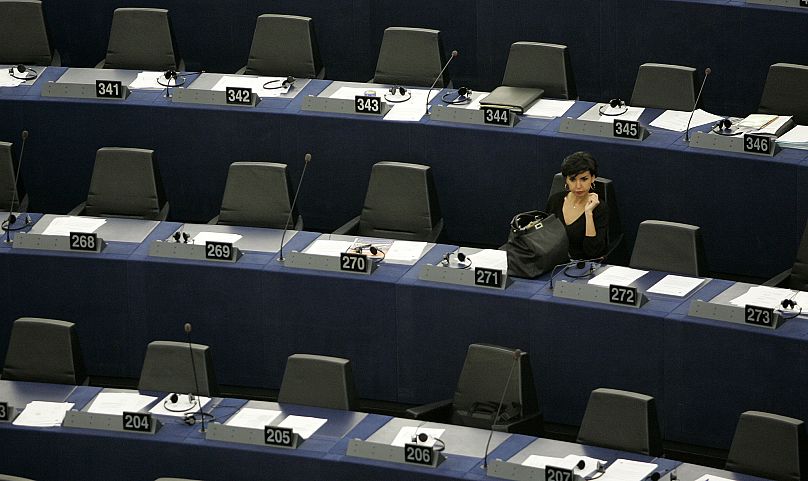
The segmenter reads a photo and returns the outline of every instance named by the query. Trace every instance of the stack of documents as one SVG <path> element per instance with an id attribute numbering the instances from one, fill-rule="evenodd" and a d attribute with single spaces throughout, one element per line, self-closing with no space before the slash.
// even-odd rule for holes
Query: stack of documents
<path id="1" fill-rule="evenodd" d="M 427 246 L 427 242 L 402 241 L 398 240 L 393 242 L 387 251 L 384 260 L 387 263 L 391 263 L 411 265 L 418 261 L 422 257 L 423 253 Z"/>
<path id="2" fill-rule="evenodd" d="M 700 278 L 693 278 L 675 275 L 667 275 L 662 279 L 647 290 L 648 293 L 653 293 L 676 296 L 679 297 L 684 297 L 701 284 L 705 280 Z"/>
<path id="3" fill-rule="evenodd" d="M 685 111 L 667 110 L 653 121 L 649 125 L 658 128 L 680 132 L 684 132 L 687 128 L 688 120 L 690 119 L 691 111 Z M 698 109 L 693 112 L 693 117 L 690 123 L 690 128 L 708 124 L 712 124 L 722 119 L 722 117 L 717 115 L 712 114 L 701 109 Z"/>
<path id="4" fill-rule="evenodd" d="M 15 87 L 25 82 L 24 80 L 15 78 L 9 73 L 7 69 L 0 69 L 0 87 Z"/>
<path id="5" fill-rule="evenodd" d="M 124 412 L 138 412 L 157 399 L 156 397 L 143 395 L 136 393 L 107 393 L 103 392 L 98 394 L 89 407 L 87 411 L 91 413 L 103 414 L 120 415 Z"/>
<path id="6" fill-rule="evenodd" d="M 589 280 L 587 283 L 607 287 L 611 285 L 628 286 L 644 275 L 648 273 L 648 271 L 640 270 L 619 266 L 610 266 L 600 274 Z"/>
<path id="7" fill-rule="evenodd" d="M 731 300 L 730 303 L 736 306 L 742 307 L 749 305 L 760 307 L 776 309 L 782 307 L 781 302 L 786 299 L 790 299 L 795 301 L 799 305 L 808 312 L 808 292 L 798 292 L 793 290 L 766 286 L 755 286 L 750 288 L 747 292 Z M 804 304 L 800 304 L 801 299 Z"/>
<path id="8" fill-rule="evenodd" d="M 312 435 L 327 422 L 327 419 L 294 415 L 290 415 L 283 420 L 277 427 L 290 428 L 302 438 L 307 439 Z"/>
<path id="9" fill-rule="evenodd" d="M 43 401 L 31 401 L 23 411 L 13 422 L 14 425 L 36 427 L 53 427 L 61 425 L 67 411 L 73 408 L 74 403 L 45 402 Z"/>
<path id="10" fill-rule="evenodd" d="M 225 424 L 231 426 L 249 428 L 262 428 L 265 426 L 270 425 L 272 421 L 280 415 L 282 411 L 251 408 L 243 408 L 229 419 Z"/>
<path id="11" fill-rule="evenodd" d="M 472 263 L 472 267 L 479 267 L 503 271 L 503 272 L 507 272 L 508 267 L 507 260 L 507 252 L 499 250 L 489 249 L 483 249 L 476 253 L 468 256 Z"/>
<path id="12" fill-rule="evenodd" d="M 781 147 L 808 150 L 808 126 L 797 125 L 779 137 L 776 141 Z"/>
<path id="13" fill-rule="evenodd" d="M 548 465 L 554 467 L 566 469 L 574 469 L 582 459 L 585 464 L 583 468 L 579 470 L 576 469 L 575 474 L 584 478 L 588 478 L 607 462 L 605 461 L 585 456 L 569 455 L 563 458 L 535 455 L 530 455 L 521 465 L 544 469 Z"/>
<path id="14" fill-rule="evenodd" d="M 783 116 L 764 114 L 751 114 L 742 120 L 737 124 L 738 128 L 746 133 L 750 133 L 775 136 L 779 135 L 786 125 L 792 120 L 792 116 Z"/>
<path id="15" fill-rule="evenodd" d="M 428 437 L 427 441 L 423 443 L 417 441 L 416 444 L 431 446 L 435 445 L 435 438 L 441 438 L 445 431 L 444 429 L 434 428 L 428 428 L 417 426 L 407 426 L 402 428 L 394 439 L 391 444 L 393 446 L 402 447 L 406 444 L 413 443 L 413 438 L 416 434 L 426 434 Z"/>
<path id="16" fill-rule="evenodd" d="M 42 233 L 44 235 L 67 236 L 72 232 L 85 233 L 92 233 L 105 224 L 107 220 L 100 218 L 74 216 L 62 216 L 60 217 L 55 217 Z"/>

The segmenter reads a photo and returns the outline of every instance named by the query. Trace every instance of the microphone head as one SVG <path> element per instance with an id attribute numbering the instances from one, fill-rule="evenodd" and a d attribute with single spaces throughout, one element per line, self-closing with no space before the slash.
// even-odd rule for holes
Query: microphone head
<path id="1" fill-rule="evenodd" d="M 23 130 L 21 134 L 21 136 L 22 140 L 26 140 L 28 137 L 29 136 L 29 132 L 27 130 Z"/>
<path id="2" fill-rule="evenodd" d="M 653 481 L 657 481 L 659 480 L 661 476 L 660 473 L 656 472 L 653 472 L 650 476 L 650 480 Z"/>
<path id="3" fill-rule="evenodd" d="M 371 246 L 370 245 L 369 250 L 372 255 L 377 255 L 379 251 L 378 250 L 375 246 Z"/>
<path id="4" fill-rule="evenodd" d="M 186 334 L 190 334 L 192 330 L 192 326 L 191 323 L 185 323 L 184 328 L 184 330 Z"/>
<path id="5" fill-rule="evenodd" d="M 705 76 L 707 76 L 711 74 L 711 72 L 712 72 L 710 67 L 707 67 L 705 70 Z"/>
<path id="6" fill-rule="evenodd" d="M 172 393 L 170 397 L 170 401 L 172 404 L 176 404 L 178 402 L 179 398 L 179 397 L 176 393 Z"/>
<path id="7" fill-rule="evenodd" d="M 575 467 L 580 470 L 584 468 L 586 463 L 585 462 L 582 458 L 576 465 Z"/>
<path id="8" fill-rule="evenodd" d="M 465 262 L 466 258 L 466 256 L 464 253 L 460 252 L 458 252 L 456 256 L 458 261 L 462 263 Z"/>
<path id="9" fill-rule="evenodd" d="M 457 50 L 453 50 L 451 54 L 451 58 L 452 56 L 453 58 L 458 56 L 459 54 Z"/>
<path id="10" fill-rule="evenodd" d="M 419 433 L 417 437 L 417 440 L 422 443 L 426 442 L 429 438 L 428 434 L 421 432 L 423 433 Z"/>
<path id="11" fill-rule="evenodd" d="M 514 350 L 513 353 L 514 360 L 519 360 L 523 352 L 518 348 Z"/>
<path id="12" fill-rule="evenodd" d="M 304 157 L 304 160 L 307 164 L 312 159 L 312 155 L 310 153 L 306 153 Z"/>

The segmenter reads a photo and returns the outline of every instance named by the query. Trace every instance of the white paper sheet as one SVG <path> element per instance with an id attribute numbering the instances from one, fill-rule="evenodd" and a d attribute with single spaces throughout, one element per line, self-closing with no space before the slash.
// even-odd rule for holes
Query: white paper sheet
<path id="1" fill-rule="evenodd" d="M 248 408 L 243 408 L 229 419 L 225 424 L 231 426 L 250 428 L 262 428 L 268 425 L 281 414 L 281 411 L 275 410 Z"/>
<path id="2" fill-rule="evenodd" d="M 788 122 L 792 120 L 792 116 L 778 116 L 776 119 L 768 123 L 763 127 L 754 132 L 760 134 L 777 135 L 777 132 Z"/>
<path id="3" fill-rule="evenodd" d="M 36 427 L 53 427 L 61 425 L 67 411 L 73 408 L 74 403 L 45 402 L 46 401 L 31 401 L 13 422 L 14 425 Z"/>
<path id="4" fill-rule="evenodd" d="M 445 429 L 433 428 L 427 428 L 415 426 L 404 426 L 399 432 L 391 443 L 392 446 L 402 447 L 406 444 L 413 443 L 412 439 L 416 432 L 419 434 L 424 433 L 428 435 L 427 441 L 423 442 L 416 442 L 416 444 L 427 446 L 433 446 L 435 443 L 435 438 L 441 438 L 445 431 Z"/>
<path id="5" fill-rule="evenodd" d="M 384 116 L 384 120 L 410 121 L 418 121 L 426 114 L 427 94 L 428 90 L 409 89 L 408 93 L 412 96 L 408 101 L 397 103 L 391 103 L 392 109 Z M 440 92 L 440 88 L 432 91 L 429 95 L 429 102 Z M 389 99 L 394 100 L 399 100 L 407 97 L 402 95 L 391 96 L 388 94 Z"/>
<path id="6" fill-rule="evenodd" d="M 585 464 L 583 469 L 578 470 L 576 468 L 575 474 L 584 477 L 588 477 L 595 473 L 599 466 L 605 465 L 606 461 L 584 456 L 568 455 L 564 458 L 560 458 L 536 455 L 531 455 L 521 464 L 524 465 L 544 469 L 547 465 L 567 469 L 575 468 L 580 460 L 584 460 Z"/>
<path id="7" fill-rule="evenodd" d="M 802 291 L 798 291 L 792 299 L 796 304 L 802 308 L 804 314 L 808 315 L 808 292 Z"/>
<path id="8" fill-rule="evenodd" d="M 24 80 L 14 78 L 9 72 L 8 74 L 8 69 L 0 69 L 0 87 L 15 87 L 25 82 Z"/>
<path id="9" fill-rule="evenodd" d="M 92 233 L 106 223 L 106 219 L 102 219 L 89 217 L 71 216 L 55 217 L 42 233 L 44 235 L 53 235 L 66 236 L 73 232 L 88 233 Z"/>
<path id="10" fill-rule="evenodd" d="M 778 115 L 764 114 L 750 114 L 739 122 L 737 123 L 738 127 L 756 129 L 761 129 L 773 122 L 777 120 Z"/>
<path id="11" fill-rule="evenodd" d="M 419 260 L 427 246 L 427 242 L 401 241 L 394 241 L 386 253 L 384 260 L 385 263 L 394 263 L 411 265 Z"/>
<path id="12" fill-rule="evenodd" d="M 599 479 L 601 481 L 642 481 L 657 469 L 657 464 L 634 461 L 623 459 L 618 459 L 610 465 Z"/>
<path id="13" fill-rule="evenodd" d="M 164 72 L 142 71 L 137 76 L 129 85 L 129 89 L 160 89 L 167 88 L 158 83 L 158 79 L 164 83 L 168 83 L 168 79 L 164 79 Z M 171 78 L 171 84 L 173 85 L 175 81 Z"/>
<path id="14" fill-rule="evenodd" d="M 206 242 L 219 242 L 235 244 L 238 240 L 242 239 L 242 235 L 231 233 L 221 233 L 202 231 L 197 234 L 193 239 L 193 244 L 200 245 L 205 245 Z"/>
<path id="15" fill-rule="evenodd" d="M 364 96 L 369 95 L 374 96 L 374 95 L 383 99 L 384 94 L 389 90 L 381 86 L 352 87 L 344 86 L 336 90 L 329 98 L 340 99 L 346 99 L 353 100 L 357 96 Z"/>
<path id="16" fill-rule="evenodd" d="M 164 415 L 178 417 L 183 417 L 186 413 L 193 412 L 198 412 L 200 408 L 196 401 L 189 402 L 189 394 L 178 394 L 178 403 L 171 403 L 170 398 L 173 394 L 169 394 L 155 405 L 149 412 L 158 415 Z M 203 408 L 209 403 L 211 398 L 203 396 L 194 396 L 200 402 Z"/>
<path id="17" fill-rule="evenodd" d="M 265 89 L 264 86 L 267 82 L 273 82 L 268 85 L 270 87 L 279 87 L 286 77 L 262 77 L 235 75 L 225 75 L 210 89 L 214 91 L 225 91 L 227 87 L 249 88 L 260 97 L 277 97 L 286 93 L 290 90 L 289 86 L 281 88 Z"/>
<path id="18" fill-rule="evenodd" d="M 709 474 L 705 474 L 697 479 L 696 481 L 734 481 L 734 480 L 713 475 Z"/>
<path id="19" fill-rule="evenodd" d="M 331 256 L 338 256 L 342 253 L 346 252 L 353 245 L 353 241 L 345 241 L 325 239 L 317 239 L 306 248 L 305 252 L 309 254 L 313 254 Z"/>
<path id="20" fill-rule="evenodd" d="M 685 111 L 667 110 L 651 122 L 650 126 L 674 131 L 683 132 L 687 129 L 687 124 L 691 114 L 691 111 Z M 702 125 L 714 123 L 724 118 L 710 113 L 698 108 L 693 114 L 693 118 L 690 124 L 691 129 Z"/>
<path id="21" fill-rule="evenodd" d="M 777 138 L 777 143 L 784 147 L 802 149 L 808 149 L 808 126 L 796 125 L 790 130 Z"/>
<path id="22" fill-rule="evenodd" d="M 573 100 L 540 99 L 540 100 L 532 105 L 523 115 L 550 119 L 563 116 L 572 106 L 576 102 Z"/>
<path id="23" fill-rule="evenodd" d="M 767 308 L 780 308 L 782 300 L 791 298 L 796 295 L 796 291 L 780 288 L 764 286 L 755 286 L 750 288 L 747 292 L 731 300 L 731 304 L 742 307 L 746 305 L 750 305 Z"/>
<path id="24" fill-rule="evenodd" d="M 645 109 L 640 107 L 628 107 L 612 108 L 605 103 L 604 114 L 605 113 L 619 112 L 625 110 L 625 112 L 619 115 L 600 115 L 600 107 L 604 105 L 604 104 L 596 104 L 580 117 L 581 120 L 590 120 L 608 123 L 613 123 L 615 119 L 635 121 L 638 121 Z"/>
<path id="25" fill-rule="evenodd" d="M 157 399 L 156 397 L 144 395 L 137 393 L 108 393 L 102 392 L 97 395 L 86 411 L 92 413 L 120 415 L 124 412 L 138 412 Z"/>
<path id="26" fill-rule="evenodd" d="M 607 287 L 611 285 L 627 286 L 629 285 L 644 275 L 648 273 L 648 271 L 629 268 L 621 266 L 610 266 L 600 274 L 589 280 L 588 283 Z"/>
<path id="27" fill-rule="evenodd" d="M 312 435 L 327 422 L 327 419 L 312 417 L 291 415 L 286 418 L 278 425 L 279 427 L 290 428 L 302 438 L 307 439 Z"/>
<path id="28" fill-rule="evenodd" d="M 682 297 L 688 294 L 702 283 L 704 279 L 687 277 L 675 275 L 667 275 L 662 279 L 647 290 L 646 292 Z"/>
<path id="29" fill-rule="evenodd" d="M 472 268 L 477 267 L 481 267 L 499 270 L 507 271 L 507 252 L 493 249 L 484 249 L 476 253 L 468 256 L 472 262 Z"/>

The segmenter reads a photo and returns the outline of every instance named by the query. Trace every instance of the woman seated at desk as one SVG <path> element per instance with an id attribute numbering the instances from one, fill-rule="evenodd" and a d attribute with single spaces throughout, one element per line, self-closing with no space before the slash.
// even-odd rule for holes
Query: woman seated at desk
<path id="1" fill-rule="evenodd" d="M 546 212 L 557 216 L 565 226 L 569 244 L 569 254 L 571 259 L 593 259 L 605 256 L 607 250 L 608 206 L 600 203 L 598 196 L 594 191 L 594 185 L 597 174 L 597 162 L 592 155 L 586 152 L 575 152 L 563 160 L 561 167 L 561 172 L 565 180 L 564 190 L 552 195 L 548 200 Z"/>

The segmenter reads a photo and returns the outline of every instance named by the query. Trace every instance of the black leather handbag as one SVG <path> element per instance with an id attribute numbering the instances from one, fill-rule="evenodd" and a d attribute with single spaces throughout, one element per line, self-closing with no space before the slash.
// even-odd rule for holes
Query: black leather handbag
<path id="1" fill-rule="evenodd" d="M 508 268 L 508 275 L 518 277 L 533 278 L 550 271 L 557 265 L 568 262 L 568 241 L 565 228 L 562 223 L 555 215 L 536 210 L 515 215 L 511 221 L 508 242 L 501 248 L 507 252 Z"/>

